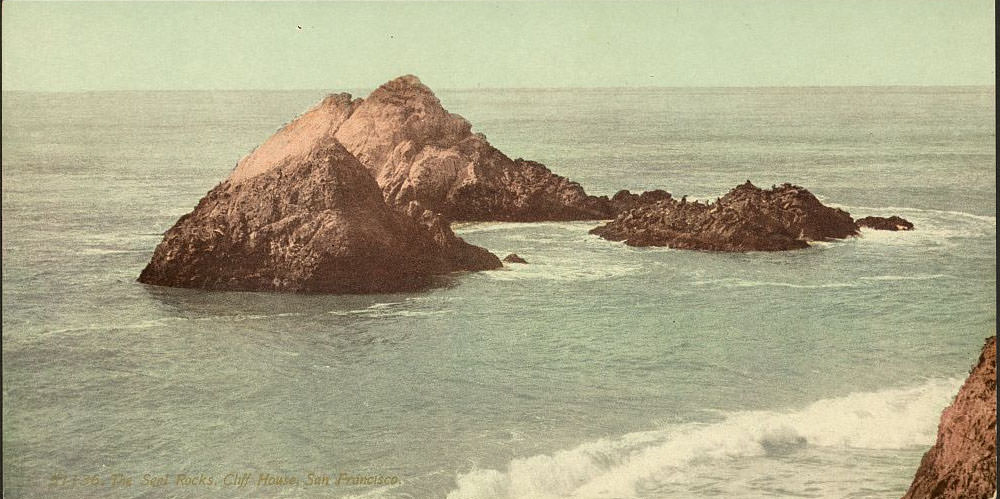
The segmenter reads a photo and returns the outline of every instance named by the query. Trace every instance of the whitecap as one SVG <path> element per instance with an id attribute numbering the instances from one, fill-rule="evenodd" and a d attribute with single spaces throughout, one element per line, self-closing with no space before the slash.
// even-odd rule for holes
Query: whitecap
<path id="1" fill-rule="evenodd" d="M 475 469 L 456 476 L 456 488 L 447 495 L 449 499 L 475 498 L 634 497 L 638 487 L 658 482 L 683 480 L 686 471 L 704 463 L 767 455 L 777 448 L 814 446 L 829 449 L 911 449 L 925 447 L 934 441 L 939 413 L 960 387 L 961 379 L 934 379 L 915 387 L 852 394 L 818 401 L 800 410 L 788 412 L 750 411 L 723 413 L 719 422 L 677 424 L 656 430 L 626 434 L 618 438 L 589 441 L 571 449 L 511 460 L 505 470 Z"/>
<path id="2" fill-rule="evenodd" d="M 332 315 L 355 317 L 377 318 L 394 317 L 423 317 L 450 314 L 455 312 L 452 310 L 413 310 L 399 307 L 405 302 L 387 302 L 385 303 L 376 303 L 364 308 L 348 310 L 335 310 L 327 312 Z"/>
<path id="3" fill-rule="evenodd" d="M 919 280 L 928 280 L 948 278 L 954 278 L 953 276 L 942 274 L 930 274 L 928 275 L 912 275 L 908 276 L 892 275 L 868 276 L 859 278 L 862 280 L 871 281 L 896 281 Z"/>
<path id="4" fill-rule="evenodd" d="M 831 283 L 803 284 L 774 281 L 761 281 L 747 280 L 735 278 L 727 278 L 725 279 L 720 279 L 693 281 L 691 284 L 701 286 L 716 285 L 729 288 L 736 287 L 784 287 L 800 289 L 816 289 L 835 288 L 856 287 L 860 285 L 856 283 L 841 283 L 837 282 Z"/>
<path id="5" fill-rule="evenodd" d="M 530 264 L 520 265 L 511 265 L 499 270 L 484 272 L 478 274 L 490 279 L 502 281 L 535 280 L 574 281 L 589 281 L 609 279 L 631 274 L 639 270 L 639 266 L 604 263 L 594 263 L 588 266 L 586 261 L 583 266 L 578 262 L 571 261 L 558 263 L 543 260 L 529 259 Z"/>

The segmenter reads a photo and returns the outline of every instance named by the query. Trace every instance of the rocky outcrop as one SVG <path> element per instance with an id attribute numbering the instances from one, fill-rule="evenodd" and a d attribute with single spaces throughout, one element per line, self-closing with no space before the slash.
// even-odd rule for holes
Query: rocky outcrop
<path id="1" fill-rule="evenodd" d="M 903 499 L 941 498 L 946 499 L 987 499 L 993 497 L 996 491 L 996 406 L 997 402 L 996 381 L 996 336 L 986 340 L 978 362 L 973 368 L 952 404 L 944 410 L 939 424 L 936 444 L 924 455 L 913 481 Z"/>
<path id="2" fill-rule="evenodd" d="M 414 201 L 397 210 L 388 206 L 370 173 L 336 140 L 325 140 L 311 150 L 298 141 L 303 136 L 330 136 L 330 128 L 324 123 L 298 123 L 265 142 L 288 153 L 265 160 L 261 155 L 244 160 L 232 177 L 210 191 L 190 213 L 180 218 L 167 232 L 138 280 L 155 285 L 223 290 L 264 290 L 301 292 L 356 293 L 388 292 L 419 289 L 431 284 L 433 276 L 454 271 L 491 269 L 502 267 L 497 257 L 456 237 L 444 219 Z M 340 105 L 351 102 L 335 96 L 319 106 Z"/>
<path id="3" fill-rule="evenodd" d="M 656 203 L 656 202 L 668 200 L 672 197 L 670 193 L 666 191 L 657 189 L 636 194 L 632 193 L 628 190 L 622 190 L 616 193 L 610 200 L 610 210 L 612 216 L 638 207 Z"/>
<path id="4" fill-rule="evenodd" d="M 859 229 L 864 227 L 877 230 L 900 231 L 905 231 L 912 230 L 914 226 L 910 221 L 894 215 L 889 217 L 882 217 L 872 216 L 866 217 L 856 220 L 856 225 Z"/>
<path id="5" fill-rule="evenodd" d="M 754 251 L 774 251 L 806 248 L 809 241 L 824 241 L 858 235 L 853 219 L 847 212 L 825 206 L 805 188 L 786 184 L 764 191 L 747 181 L 713 203 L 692 202 L 682 199 L 670 198 L 629 210 L 618 215 L 616 219 L 590 231 L 606 239 L 623 242 L 632 246 L 667 246 L 672 248 L 735 252 Z"/>
<path id="6" fill-rule="evenodd" d="M 512 263 L 527 264 L 528 262 L 521 257 L 515 253 L 512 253 L 503 258 L 502 262 L 507 263 Z"/>
<path id="7" fill-rule="evenodd" d="M 339 141 L 371 172 L 389 205 L 404 206 L 414 200 L 454 221 L 529 221 L 607 219 L 615 216 L 621 204 L 607 198 L 587 195 L 580 185 L 553 173 L 541 163 L 519 159 L 511 159 L 492 146 L 482 134 L 473 133 L 469 121 L 445 110 L 438 98 L 413 75 L 397 78 L 381 86 L 364 99 L 352 99 L 349 94 L 334 94 L 294 121 L 240 162 L 229 178 L 235 182 L 251 178 L 271 165 L 297 157 L 333 140 Z M 659 198 L 632 195 L 626 204 L 632 206 L 642 201 Z"/>

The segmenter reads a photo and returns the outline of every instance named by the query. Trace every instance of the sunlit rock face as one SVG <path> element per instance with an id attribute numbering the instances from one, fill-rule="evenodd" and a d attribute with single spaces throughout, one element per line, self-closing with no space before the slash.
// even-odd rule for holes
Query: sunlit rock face
<path id="1" fill-rule="evenodd" d="M 304 136 L 325 137 L 322 141 L 311 141 L 309 149 L 284 130 L 264 144 L 287 153 L 266 163 L 262 155 L 244 160 L 231 177 L 214 188 L 167 232 L 138 280 L 147 284 L 219 290 L 234 290 L 345 293 L 367 293 L 412 290 L 430 286 L 433 276 L 454 271 L 491 269 L 502 267 L 497 257 L 456 237 L 445 220 L 414 202 L 398 210 L 386 204 L 371 174 L 343 147 L 329 136 L 329 129 L 309 123 L 297 123 L 295 129 Z"/>
<path id="2" fill-rule="evenodd" d="M 347 94 L 332 95 L 313 109 L 298 118 L 239 163 L 230 178 L 233 182 L 250 178 L 274 163 L 298 156 L 331 140 L 338 140 L 371 172 L 390 205 L 405 206 L 412 200 L 455 221 L 530 221 L 604 219 L 611 218 L 619 207 L 605 196 L 588 196 L 580 185 L 554 173 L 538 162 L 510 158 L 492 146 L 482 134 L 473 133 L 471 124 L 461 116 L 448 112 L 431 90 L 416 77 L 409 75 L 386 82 L 365 99 L 353 99 Z M 627 199 L 632 205 L 655 197 Z"/>

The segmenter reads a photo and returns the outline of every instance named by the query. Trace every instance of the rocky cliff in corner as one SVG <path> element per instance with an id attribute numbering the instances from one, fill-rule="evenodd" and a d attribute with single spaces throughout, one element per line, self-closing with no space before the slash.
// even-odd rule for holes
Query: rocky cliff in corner
<path id="1" fill-rule="evenodd" d="M 612 241 L 623 241 L 630 246 L 666 246 L 674 248 L 719 251 L 774 251 L 806 248 L 809 242 L 844 238 L 858 234 L 855 224 L 848 212 L 825 206 L 806 189 L 788 183 L 765 191 L 748 182 L 732 190 L 714 203 L 689 202 L 670 197 L 620 213 L 615 220 L 594 229 L 590 232 Z"/>
<path id="2" fill-rule="evenodd" d="M 986 341 L 979 359 L 951 405 L 943 411 L 939 425 L 936 443 L 924 456 L 912 483 L 903 499 L 941 498 L 946 499 L 987 499 L 993 497 L 996 491 L 996 406 L 997 402 L 996 381 L 996 336 Z"/>
<path id="3" fill-rule="evenodd" d="M 492 146 L 483 135 L 472 132 L 470 123 L 460 116 L 446 111 L 438 98 L 415 76 L 407 75 L 385 83 L 364 99 L 352 99 L 349 94 L 333 95 L 295 120 L 239 163 L 229 179 L 235 181 L 251 178 L 276 163 L 300 156 L 333 140 L 339 141 L 371 172 L 389 204 L 402 207 L 414 200 L 454 221 L 531 221 L 605 219 L 613 217 L 626 203 L 630 206 L 656 199 L 657 195 L 642 197 L 623 191 L 618 202 L 602 197 L 588 196 L 580 185 L 553 173 L 540 163 L 510 158 Z"/>
<path id="4" fill-rule="evenodd" d="M 444 219 L 414 202 L 394 210 L 384 202 L 381 190 L 367 170 L 335 140 L 308 141 L 318 147 L 304 148 L 302 141 L 312 137 L 329 137 L 335 121 L 343 117 L 331 112 L 347 101 L 337 95 L 320 105 L 323 120 L 295 123 L 267 141 L 268 150 L 283 152 L 267 158 L 258 155 L 255 162 L 244 161 L 236 174 L 210 191 L 192 212 L 180 218 L 167 233 L 138 279 L 145 284 L 224 290 L 265 290 L 303 292 L 362 293 L 412 290 L 427 286 L 435 275 L 461 270 L 482 270 L 502 267 L 496 256 L 455 236 Z"/>

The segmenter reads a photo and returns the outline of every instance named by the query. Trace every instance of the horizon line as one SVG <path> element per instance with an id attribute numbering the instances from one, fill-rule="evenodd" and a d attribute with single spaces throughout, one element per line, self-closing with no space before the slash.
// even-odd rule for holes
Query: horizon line
<path id="1" fill-rule="evenodd" d="M 432 88 L 434 92 L 441 91 L 453 92 L 502 90 L 511 91 L 550 91 L 573 90 L 660 90 L 673 89 L 710 90 L 741 89 L 850 89 L 854 88 L 875 89 L 908 88 L 995 88 L 995 82 L 988 84 L 852 84 L 812 85 L 719 85 L 673 86 L 651 85 L 625 86 L 546 86 L 535 87 L 531 86 L 517 87 L 446 87 Z M 105 89 L 2 89 L 2 93 L 90 93 L 113 92 L 274 92 L 337 91 L 328 88 L 312 87 L 295 88 L 135 88 Z M 377 88 L 382 85 L 371 86 L 337 87 L 344 90 L 358 90 L 370 88 Z"/>

